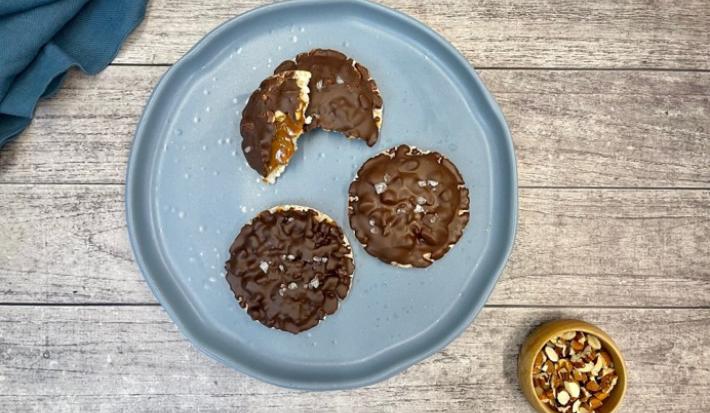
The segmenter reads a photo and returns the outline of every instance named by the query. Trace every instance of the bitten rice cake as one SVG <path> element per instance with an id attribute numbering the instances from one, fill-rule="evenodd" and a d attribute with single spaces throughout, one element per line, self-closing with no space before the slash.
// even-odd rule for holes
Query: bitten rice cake
<path id="1" fill-rule="evenodd" d="M 340 52 L 328 49 L 316 49 L 298 55 L 294 60 L 284 61 L 275 69 L 275 73 L 294 70 L 304 70 L 312 73 L 309 84 L 310 92 L 310 102 L 306 114 L 314 120 L 305 129 L 322 128 L 326 130 L 340 132 L 353 139 L 363 139 L 370 147 L 376 143 L 382 123 L 383 100 L 375 82 L 371 77 L 367 68 Z"/>
<path id="2" fill-rule="evenodd" d="M 250 97 L 242 113 L 240 131 L 243 138 L 242 149 L 248 164 L 261 175 L 266 182 L 273 183 L 283 171 L 297 148 L 297 141 L 304 131 L 304 125 L 310 121 L 304 113 L 309 104 L 309 92 L 308 83 L 311 77 L 309 71 L 291 70 L 278 73 L 262 81 L 259 87 Z"/>

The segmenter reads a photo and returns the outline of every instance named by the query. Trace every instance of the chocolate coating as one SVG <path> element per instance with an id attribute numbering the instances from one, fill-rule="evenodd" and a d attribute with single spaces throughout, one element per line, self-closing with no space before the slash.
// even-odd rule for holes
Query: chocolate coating
<path id="1" fill-rule="evenodd" d="M 275 73 L 296 69 L 309 71 L 312 75 L 309 85 L 310 93 L 310 103 L 307 109 L 307 116 L 313 116 L 313 122 L 305 127 L 307 131 L 319 127 L 328 130 L 342 132 L 348 137 L 363 139 L 370 146 L 374 145 L 378 139 L 382 113 L 383 101 L 375 82 L 370 76 L 368 69 L 338 51 L 327 49 L 315 49 L 305 53 L 301 53 L 293 60 L 284 61 L 275 69 Z"/>
<path id="2" fill-rule="evenodd" d="M 366 161 L 349 187 L 349 222 L 357 238 L 363 245 L 368 253 L 385 262 L 401 266 L 426 267 L 443 256 L 461 237 L 469 219 L 469 193 L 459 172 L 453 163 L 437 152 L 427 153 L 406 145 L 390 149 Z"/>
<path id="3" fill-rule="evenodd" d="M 267 326 L 287 331 L 295 334 L 314 327 L 327 315 L 333 314 L 337 310 L 340 300 L 345 298 L 349 290 L 354 267 L 351 249 L 340 227 L 331 220 L 315 210 L 301 207 L 283 207 L 261 212 L 248 224 L 244 226 L 230 248 L 230 257 L 225 266 L 227 273 L 226 278 L 240 305 L 254 319 Z"/>
<path id="4" fill-rule="evenodd" d="M 276 136 L 277 126 L 274 122 L 275 112 L 280 111 L 284 113 L 295 122 L 303 123 L 303 117 L 298 112 L 302 107 L 303 103 L 301 98 L 302 90 L 299 85 L 294 71 L 285 71 L 264 79 L 258 89 L 253 92 L 243 110 L 240 126 L 240 132 L 243 138 L 242 143 L 242 149 L 248 164 L 260 174 L 265 177 L 270 173 L 269 166 L 273 142 Z"/>

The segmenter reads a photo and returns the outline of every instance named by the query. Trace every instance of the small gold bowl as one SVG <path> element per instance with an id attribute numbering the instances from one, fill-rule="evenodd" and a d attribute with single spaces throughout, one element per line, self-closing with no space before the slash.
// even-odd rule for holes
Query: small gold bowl
<path id="1" fill-rule="evenodd" d="M 618 347 L 610 337 L 601 329 L 591 324 L 578 320 L 555 320 L 542 325 L 531 333 L 521 347 L 518 362 L 518 378 L 521 389 L 528 400 L 538 413 L 557 413 L 551 407 L 539 400 L 536 394 L 533 381 L 533 368 L 535 359 L 537 355 L 548 341 L 570 331 L 579 331 L 597 336 L 602 344 L 602 348 L 611 356 L 618 379 L 616 385 L 605 400 L 602 406 L 595 411 L 602 413 L 609 413 L 616 412 L 625 394 L 627 385 L 627 378 L 624 360 Z"/>

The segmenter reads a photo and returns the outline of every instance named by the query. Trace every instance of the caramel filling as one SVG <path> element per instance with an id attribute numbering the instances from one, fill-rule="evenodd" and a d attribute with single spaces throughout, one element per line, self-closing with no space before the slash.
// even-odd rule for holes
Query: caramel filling
<path id="1" fill-rule="evenodd" d="M 275 136 L 272 142 L 269 164 L 269 171 L 272 171 L 280 166 L 286 165 L 296 150 L 295 141 L 296 137 L 300 135 L 303 131 L 303 127 L 302 123 L 295 121 L 289 115 L 285 115 L 276 121 L 276 129 Z"/>

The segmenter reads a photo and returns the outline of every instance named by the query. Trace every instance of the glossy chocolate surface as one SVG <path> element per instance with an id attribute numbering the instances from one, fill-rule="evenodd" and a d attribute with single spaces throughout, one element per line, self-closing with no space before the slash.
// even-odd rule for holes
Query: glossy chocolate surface
<path id="1" fill-rule="evenodd" d="M 267 326 L 287 331 L 295 334 L 314 327 L 326 316 L 332 314 L 338 309 L 339 301 L 345 298 L 350 288 L 354 265 L 351 250 L 340 227 L 313 209 L 282 208 L 272 212 L 268 210 L 260 213 L 248 224 L 243 227 L 230 249 L 230 259 L 226 262 L 227 280 L 240 305 L 254 319 Z"/>
<path id="2" fill-rule="evenodd" d="M 297 69 L 311 72 L 310 89 L 310 103 L 307 109 L 307 116 L 312 116 L 313 122 L 306 126 L 306 130 L 320 127 L 327 130 L 342 132 L 348 137 L 362 139 L 370 146 L 374 145 L 378 139 L 382 113 L 383 102 L 375 82 L 370 76 L 368 69 L 338 51 L 327 49 L 315 49 L 305 53 L 301 53 L 293 60 L 284 61 L 276 68 L 275 73 Z"/>
<path id="3" fill-rule="evenodd" d="M 357 238 L 363 245 L 368 253 L 385 262 L 401 266 L 426 267 L 442 257 L 461 237 L 469 219 L 469 193 L 459 172 L 453 163 L 437 152 L 424 152 L 406 145 L 402 145 L 375 156 L 365 162 L 358 172 L 349 189 L 349 222 Z"/>

